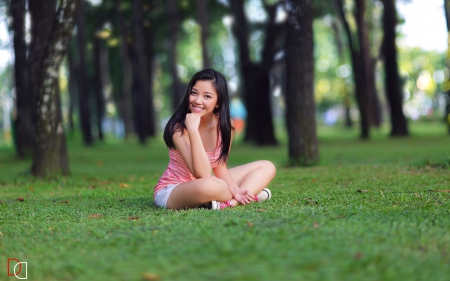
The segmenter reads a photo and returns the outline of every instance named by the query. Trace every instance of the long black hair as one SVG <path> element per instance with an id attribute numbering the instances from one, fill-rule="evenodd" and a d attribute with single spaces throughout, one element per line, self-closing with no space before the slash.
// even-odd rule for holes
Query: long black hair
<path id="1" fill-rule="evenodd" d="M 231 124 L 230 117 L 230 110 L 228 93 L 227 82 L 224 76 L 218 71 L 211 69 L 204 69 L 195 74 L 190 81 L 184 97 L 181 103 L 178 107 L 173 115 L 169 120 L 164 131 L 164 140 L 168 148 L 175 148 L 172 137 L 175 132 L 180 131 L 182 135 L 186 128 L 185 121 L 186 115 L 190 112 L 189 107 L 189 98 L 193 87 L 197 81 L 212 81 L 218 96 L 218 101 L 217 99 L 218 108 L 215 108 L 213 112 L 219 117 L 218 131 L 221 135 L 221 141 L 219 145 L 221 148 L 221 152 L 219 157 L 216 161 L 222 160 L 222 161 L 227 162 L 231 140 L 231 130 L 234 129 Z"/>

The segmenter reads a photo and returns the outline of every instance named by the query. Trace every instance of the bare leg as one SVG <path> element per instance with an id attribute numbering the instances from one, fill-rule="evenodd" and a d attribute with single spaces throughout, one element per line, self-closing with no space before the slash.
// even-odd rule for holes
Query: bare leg
<path id="1" fill-rule="evenodd" d="M 251 194 L 257 195 L 270 183 L 275 176 L 276 172 L 275 166 L 270 161 L 262 160 L 260 161 L 253 162 L 239 166 L 229 169 L 230 174 L 234 180 L 240 188 L 246 188 Z M 237 205 L 237 201 L 233 199 L 231 203 L 234 205 Z"/>
<path id="2" fill-rule="evenodd" d="M 205 203 L 215 200 L 222 202 L 232 199 L 232 196 L 225 181 L 215 177 L 209 177 L 207 178 L 203 178 L 180 184 L 173 189 L 167 201 L 167 209 L 173 209 L 190 208 L 197 207 Z"/>

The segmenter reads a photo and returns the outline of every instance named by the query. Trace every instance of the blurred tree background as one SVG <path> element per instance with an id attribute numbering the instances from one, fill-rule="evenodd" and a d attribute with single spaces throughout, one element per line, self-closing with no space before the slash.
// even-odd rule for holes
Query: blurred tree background
<path id="1" fill-rule="evenodd" d="M 288 152 L 289 163 L 297 165 L 314 164 L 319 160 L 316 126 L 320 124 L 348 127 L 359 126 L 361 139 L 370 139 L 370 130 L 389 123 L 392 136 L 408 136 L 408 122 L 419 120 L 439 120 L 450 124 L 448 59 L 444 53 L 413 48 L 397 48 L 396 39 L 402 36 L 396 27 L 403 21 L 396 12 L 395 0 L 295 0 L 289 1 L 273 0 L 68 0 L 0 0 L 0 20 L 8 27 L 10 37 L 1 39 L 1 48 L 14 53 L 15 59 L 0 72 L 0 144 L 14 145 L 18 157 L 32 159 L 33 175 L 40 176 L 69 173 L 65 137 L 82 136 L 79 140 L 89 147 L 106 139 L 137 140 L 144 145 L 153 138 L 160 136 L 166 122 L 184 94 L 187 83 L 192 75 L 203 68 L 211 67 L 223 73 L 228 80 L 234 119 L 245 119 L 245 123 L 236 122 L 243 131 L 244 141 L 257 145 L 278 145 L 280 136 L 277 128 L 287 125 L 289 147 Z M 443 3 L 443 13 L 448 10 L 448 0 Z M 242 103 L 247 111 L 242 113 Z"/>

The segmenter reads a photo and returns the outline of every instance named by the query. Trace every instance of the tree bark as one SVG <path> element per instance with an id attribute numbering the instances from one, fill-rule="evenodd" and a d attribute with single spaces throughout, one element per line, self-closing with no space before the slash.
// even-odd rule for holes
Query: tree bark
<path id="1" fill-rule="evenodd" d="M 380 103 L 377 94 L 375 84 L 375 64 L 372 58 L 370 48 L 369 30 L 367 22 L 365 21 L 366 9 L 366 0 L 357 0 L 356 3 L 355 16 L 357 23 L 357 30 L 359 45 L 359 60 L 362 78 L 364 87 L 363 88 L 364 93 L 360 93 L 365 96 L 367 115 L 369 126 L 379 127 L 381 124 Z"/>
<path id="2" fill-rule="evenodd" d="M 446 61 L 446 67 L 450 72 L 450 0 L 444 0 L 445 12 L 446 18 L 446 22 L 448 34 L 448 47 Z M 450 88 L 449 86 L 446 90 L 447 96 L 447 100 L 445 118 L 444 118 L 447 125 L 447 129 L 449 134 L 450 134 Z M 449 76 L 447 83 L 450 85 L 450 78 Z"/>
<path id="3" fill-rule="evenodd" d="M 79 106 L 80 112 L 81 126 L 83 137 L 84 144 L 90 146 L 94 143 L 93 142 L 91 127 L 90 93 L 88 70 L 87 64 L 86 47 L 85 18 L 84 0 L 79 0 L 79 6 L 76 24 L 77 24 L 77 32 L 78 46 L 80 66 L 80 79 L 79 83 L 80 87 L 79 98 Z"/>
<path id="4" fill-rule="evenodd" d="M 406 119 L 403 113 L 402 98 L 397 62 L 396 35 L 397 15 L 394 0 L 383 0 L 384 7 L 383 18 L 383 28 L 384 32 L 383 45 L 384 62 L 385 72 L 385 87 L 387 99 L 389 101 L 391 120 L 391 136 L 407 136 L 408 132 Z"/>
<path id="5" fill-rule="evenodd" d="M 133 0 L 133 44 L 132 42 L 133 49 L 133 70 L 135 82 L 135 101 L 136 127 L 140 143 L 145 144 L 150 131 L 150 124 L 155 121 L 153 117 L 154 115 L 150 100 L 151 96 L 149 79 L 150 81 L 147 62 L 148 64 L 147 54 L 145 51 L 145 45 L 143 23 L 142 0 Z"/>
<path id="6" fill-rule="evenodd" d="M 169 53 L 169 57 L 170 71 L 172 79 L 172 107 L 174 111 L 180 104 L 183 97 L 183 92 L 181 86 L 180 79 L 178 75 L 177 62 L 177 54 L 176 49 L 178 38 L 179 18 L 177 5 L 177 1 L 173 0 L 167 0 L 168 17 L 169 29 L 169 47 L 168 45 Z"/>
<path id="7" fill-rule="evenodd" d="M 102 122 L 104 117 L 105 110 L 104 91 L 103 70 L 102 66 L 104 58 L 104 52 L 103 43 L 102 39 L 96 36 L 94 40 L 94 67 L 95 71 L 93 85 L 94 85 L 96 106 L 96 124 L 98 132 L 98 136 L 99 140 L 103 140 L 104 138 L 102 126 Z"/>
<path id="8" fill-rule="evenodd" d="M 27 48 L 25 40 L 25 0 L 11 0 L 11 12 L 13 20 L 12 26 L 14 33 L 14 52 L 15 56 L 14 71 L 14 76 L 16 96 L 16 105 L 17 113 L 14 126 L 15 126 L 16 154 L 21 158 L 32 155 L 34 135 L 34 126 L 31 115 L 32 113 L 32 98 L 29 86 L 29 65 L 27 57 Z"/>
<path id="9" fill-rule="evenodd" d="M 312 16 L 312 0 L 287 0 L 290 8 L 288 12 L 287 32 L 285 40 L 287 87 L 286 95 L 286 120 L 289 139 L 289 161 L 290 165 L 308 165 L 315 164 L 319 161 L 318 142 L 316 132 L 314 95 L 314 68 Z"/>
<path id="10" fill-rule="evenodd" d="M 243 0 L 231 0 L 230 3 L 234 18 L 233 31 L 238 41 L 240 61 L 241 74 L 244 92 L 243 96 L 248 114 L 244 140 L 248 142 L 253 142 L 259 145 L 276 145 L 277 141 L 275 137 L 272 116 L 270 85 L 270 77 L 269 73 L 273 62 L 274 54 L 274 46 L 277 29 L 274 21 L 275 17 L 276 6 L 266 6 L 269 16 L 266 32 L 266 38 L 263 50 L 261 63 L 255 63 L 250 60 L 248 41 L 247 22 L 244 15 Z"/>
<path id="11" fill-rule="evenodd" d="M 68 0 L 61 3 L 57 10 L 55 9 L 56 5 L 55 1 L 35 0 L 29 2 L 30 11 L 32 19 L 32 44 L 35 48 L 30 48 L 30 56 L 33 51 L 39 50 L 39 54 L 42 59 L 38 61 L 33 60 L 35 73 L 32 72 L 32 77 L 36 77 L 36 106 L 35 116 L 36 124 L 36 136 L 34 146 L 32 169 L 32 174 L 39 177 L 48 176 L 54 176 L 60 174 L 69 174 L 69 169 L 66 142 L 62 118 L 59 90 L 59 68 L 65 56 L 75 21 L 78 2 L 77 0 Z"/>
<path id="12" fill-rule="evenodd" d="M 207 6 L 208 2 L 208 0 L 197 0 L 197 16 L 198 22 L 200 26 L 201 32 L 201 36 L 202 56 L 203 68 L 205 69 L 210 68 L 210 63 L 208 51 L 207 42 L 209 35 L 208 14 Z"/>
<path id="13" fill-rule="evenodd" d="M 120 0 L 114 0 L 115 8 L 115 13 L 117 18 L 119 30 L 120 40 L 120 52 L 121 56 L 123 85 L 122 88 L 122 113 L 124 125 L 125 137 L 127 139 L 129 139 L 134 130 L 133 119 L 133 102 L 132 91 L 133 87 L 132 82 L 132 64 L 129 52 L 129 48 L 127 27 L 125 19 L 123 13 L 120 8 Z"/>

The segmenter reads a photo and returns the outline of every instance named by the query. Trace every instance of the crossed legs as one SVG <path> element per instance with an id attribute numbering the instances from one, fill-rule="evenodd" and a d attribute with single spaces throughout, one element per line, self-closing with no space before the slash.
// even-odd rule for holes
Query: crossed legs
<path id="1" fill-rule="evenodd" d="M 215 177 L 203 178 L 180 184 L 174 188 L 167 201 L 167 209 L 173 209 L 190 208 L 199 206 L 203 204 L 214 200 L 222 202 L 229 200 L 234 205 L 238 204 L 236 200 L 231 200 L 233 198 L 225 181 Z M 240 188 L 245 188 L 251 193 L 255 195 L 259 194 L 270 182 L 274 178 L 276 171 L 275 167 L 270 161 L 262 160 L 239 166 L 229 169 L 230 174 Z"/>

